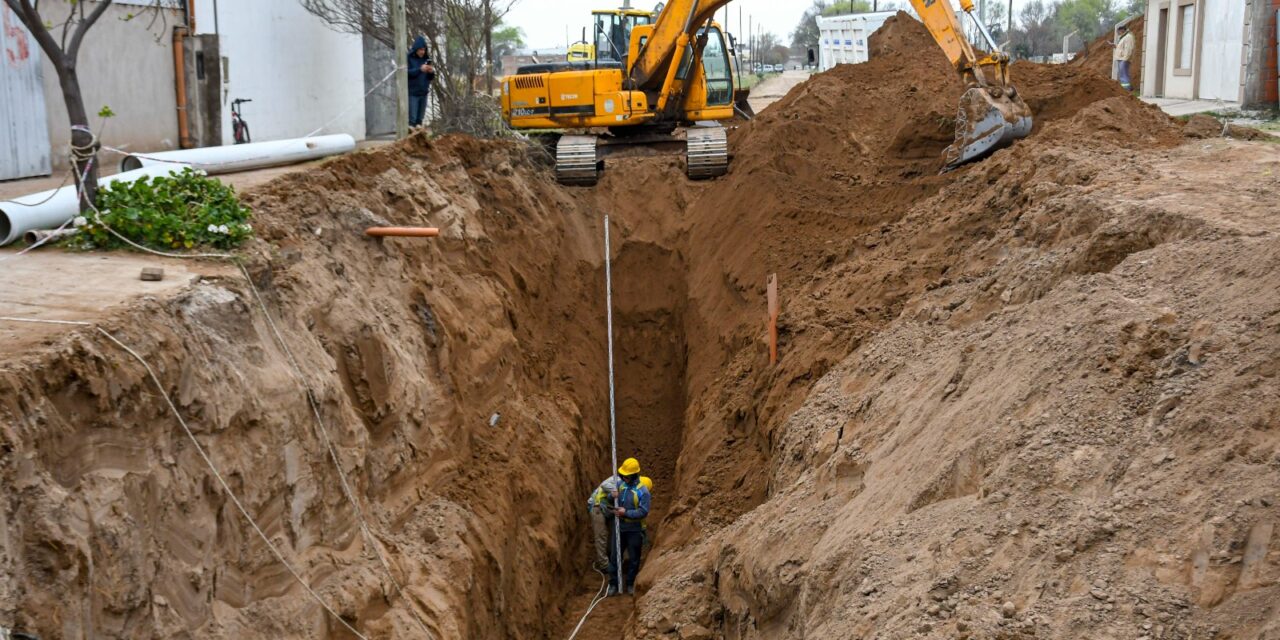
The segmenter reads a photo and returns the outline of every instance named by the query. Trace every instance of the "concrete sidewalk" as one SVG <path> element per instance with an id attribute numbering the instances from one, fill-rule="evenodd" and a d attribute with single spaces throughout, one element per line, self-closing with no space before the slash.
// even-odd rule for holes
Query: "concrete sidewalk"
<path id="1" fill-rule="evenodd" d="M 1171 116 L 1177 117 L 1209 112 L 1225 112 L 1240 111 L 1241 103 L 1213 100 L 1190 100 L 1170 98 L 1149 98 L 1143 97 L 1143 101 L 1157 106 Z"/>

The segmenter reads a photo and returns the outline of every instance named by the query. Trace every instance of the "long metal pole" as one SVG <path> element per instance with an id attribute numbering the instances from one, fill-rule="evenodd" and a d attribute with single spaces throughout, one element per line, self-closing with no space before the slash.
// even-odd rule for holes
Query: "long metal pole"
<path id="1" fill-rule="evenodd" d="M 391 0 L 391 15 L 394 31 L 396 64 L 398 68 L 403 65 L 407 65 L 408 53 L 408 39 L 405 0 Z M 396 99 L 397 109 L 396 134 L 398 139 L 405 139 L 408 135 L 408 77 L 406 68 L 403 72 L 397 71 L 396 89 L 397 93 Z"/>
<path id="2" fill-rule="evenodd" d="M 617 473 L 618 466 L 616 426 L 613 327 L 611 269 L 611 254 L 609 216 L 604 215 L 604 258 L 606 281 L 606 307 L 608 368 L 609 398 L 609 409 L 612 473 Z M 620 519 L 615 514 L 613 518 L 614 526 L 614 551 L 616 560 L 617 582 L 619 595 L 626 588 L 623 579 L 620 533 Z M 614 509 L 619 508 L 621 491 L 621 480 L 620 475 L 614 498 Z"/>

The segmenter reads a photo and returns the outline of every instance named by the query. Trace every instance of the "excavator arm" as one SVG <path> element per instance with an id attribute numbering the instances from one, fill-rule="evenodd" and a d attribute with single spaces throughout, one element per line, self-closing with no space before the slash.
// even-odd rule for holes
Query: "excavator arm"
<path id="1" fill-rule="evenodd" d="M 670 74 L 671 68 L 676 65 L 688 45 L 695 38 L 699 28 L 712 19 L 716 11 L 729 4 L 733 0 L 673 0 L 665 5 L 653 27 L 652 33 L 647 39 L 630 71 L 630 78 L 638 88 L 655 90 L 661 88 Z"/>
<path id="2" fill-rule="evenodd" d="M 1003 53 L 980 20 L 975 19 L 975 24 L 989 45 L 990 53 L 979 55 L 964 35 L 958 18 L 949 0 L 911 0 L 916 12 L 966 84 L 967 89 L 961 98 L 956 125 L 956 141 L 946 152 L 948 169 L 979 159 L 1030 134 L 1033 124 L 1030 110 L 1010 82 L 1008 54 Z M 958 0 L 963 10 L 973 18 L 973 0 Z"/>

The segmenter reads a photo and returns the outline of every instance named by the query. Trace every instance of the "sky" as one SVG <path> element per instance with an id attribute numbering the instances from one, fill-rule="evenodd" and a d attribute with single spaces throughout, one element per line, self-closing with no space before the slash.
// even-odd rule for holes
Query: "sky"
<path id="1" fill-rule="evenodd" d="M 518 26 L 524 30 L 526 45 L 530 48 L 566 47 L 566 26 L 573 41 L 580 38 L 582 28 L 590 23 L 590 13 L 593 9 L 614 8 L 621 6 L 621 0 L 518 0 L 505 20 L 506 24 Z M 753 17 L 756 24 L 764 24 L 766 30 L 779 36 L 783 42 L 789 42 L 791 34 L 811 0 L 737 0 L 728 5 L 729 18 L 728 31 L 739 32 L 738 17 L 740 10 L 744 24 L 741 30 L 745 32 L 747 17 Z M 657 0 L 633 0 L 633 7 L 651 9 Z M 1015 0 L 1015 13 L 1021 4 L 1025 0 Z M 716 19 L 723 21 L 724 9 Z"/>

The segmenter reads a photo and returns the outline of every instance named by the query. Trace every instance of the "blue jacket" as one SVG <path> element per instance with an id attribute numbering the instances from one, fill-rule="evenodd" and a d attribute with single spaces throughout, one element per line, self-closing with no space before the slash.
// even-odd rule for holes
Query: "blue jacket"
<path id="1" fill-rule="evenodd" d="M 429 56 L 417 57 L 416 52 L 420 49 L 427 49 L 426 37 L 418 36 L 410 48 L 407 64 L 408 70 L 408 91 L 410 96 L 429 96 L 431 84 L 435 76 L 434 72 L 423 72 L 420 67 L 424 64 L 433 64 Z"/>
<path id="2" fill-rule="evenodd" d="M 649 513 L 651 501 L 651 495 L 648 489 L 638 483 L 633 486 L 622 482 L 619 498 L 619 505 L 626 510 L 625 515 L 621 518 L 620 531 L 644 531 L 644 520 Z"/>

